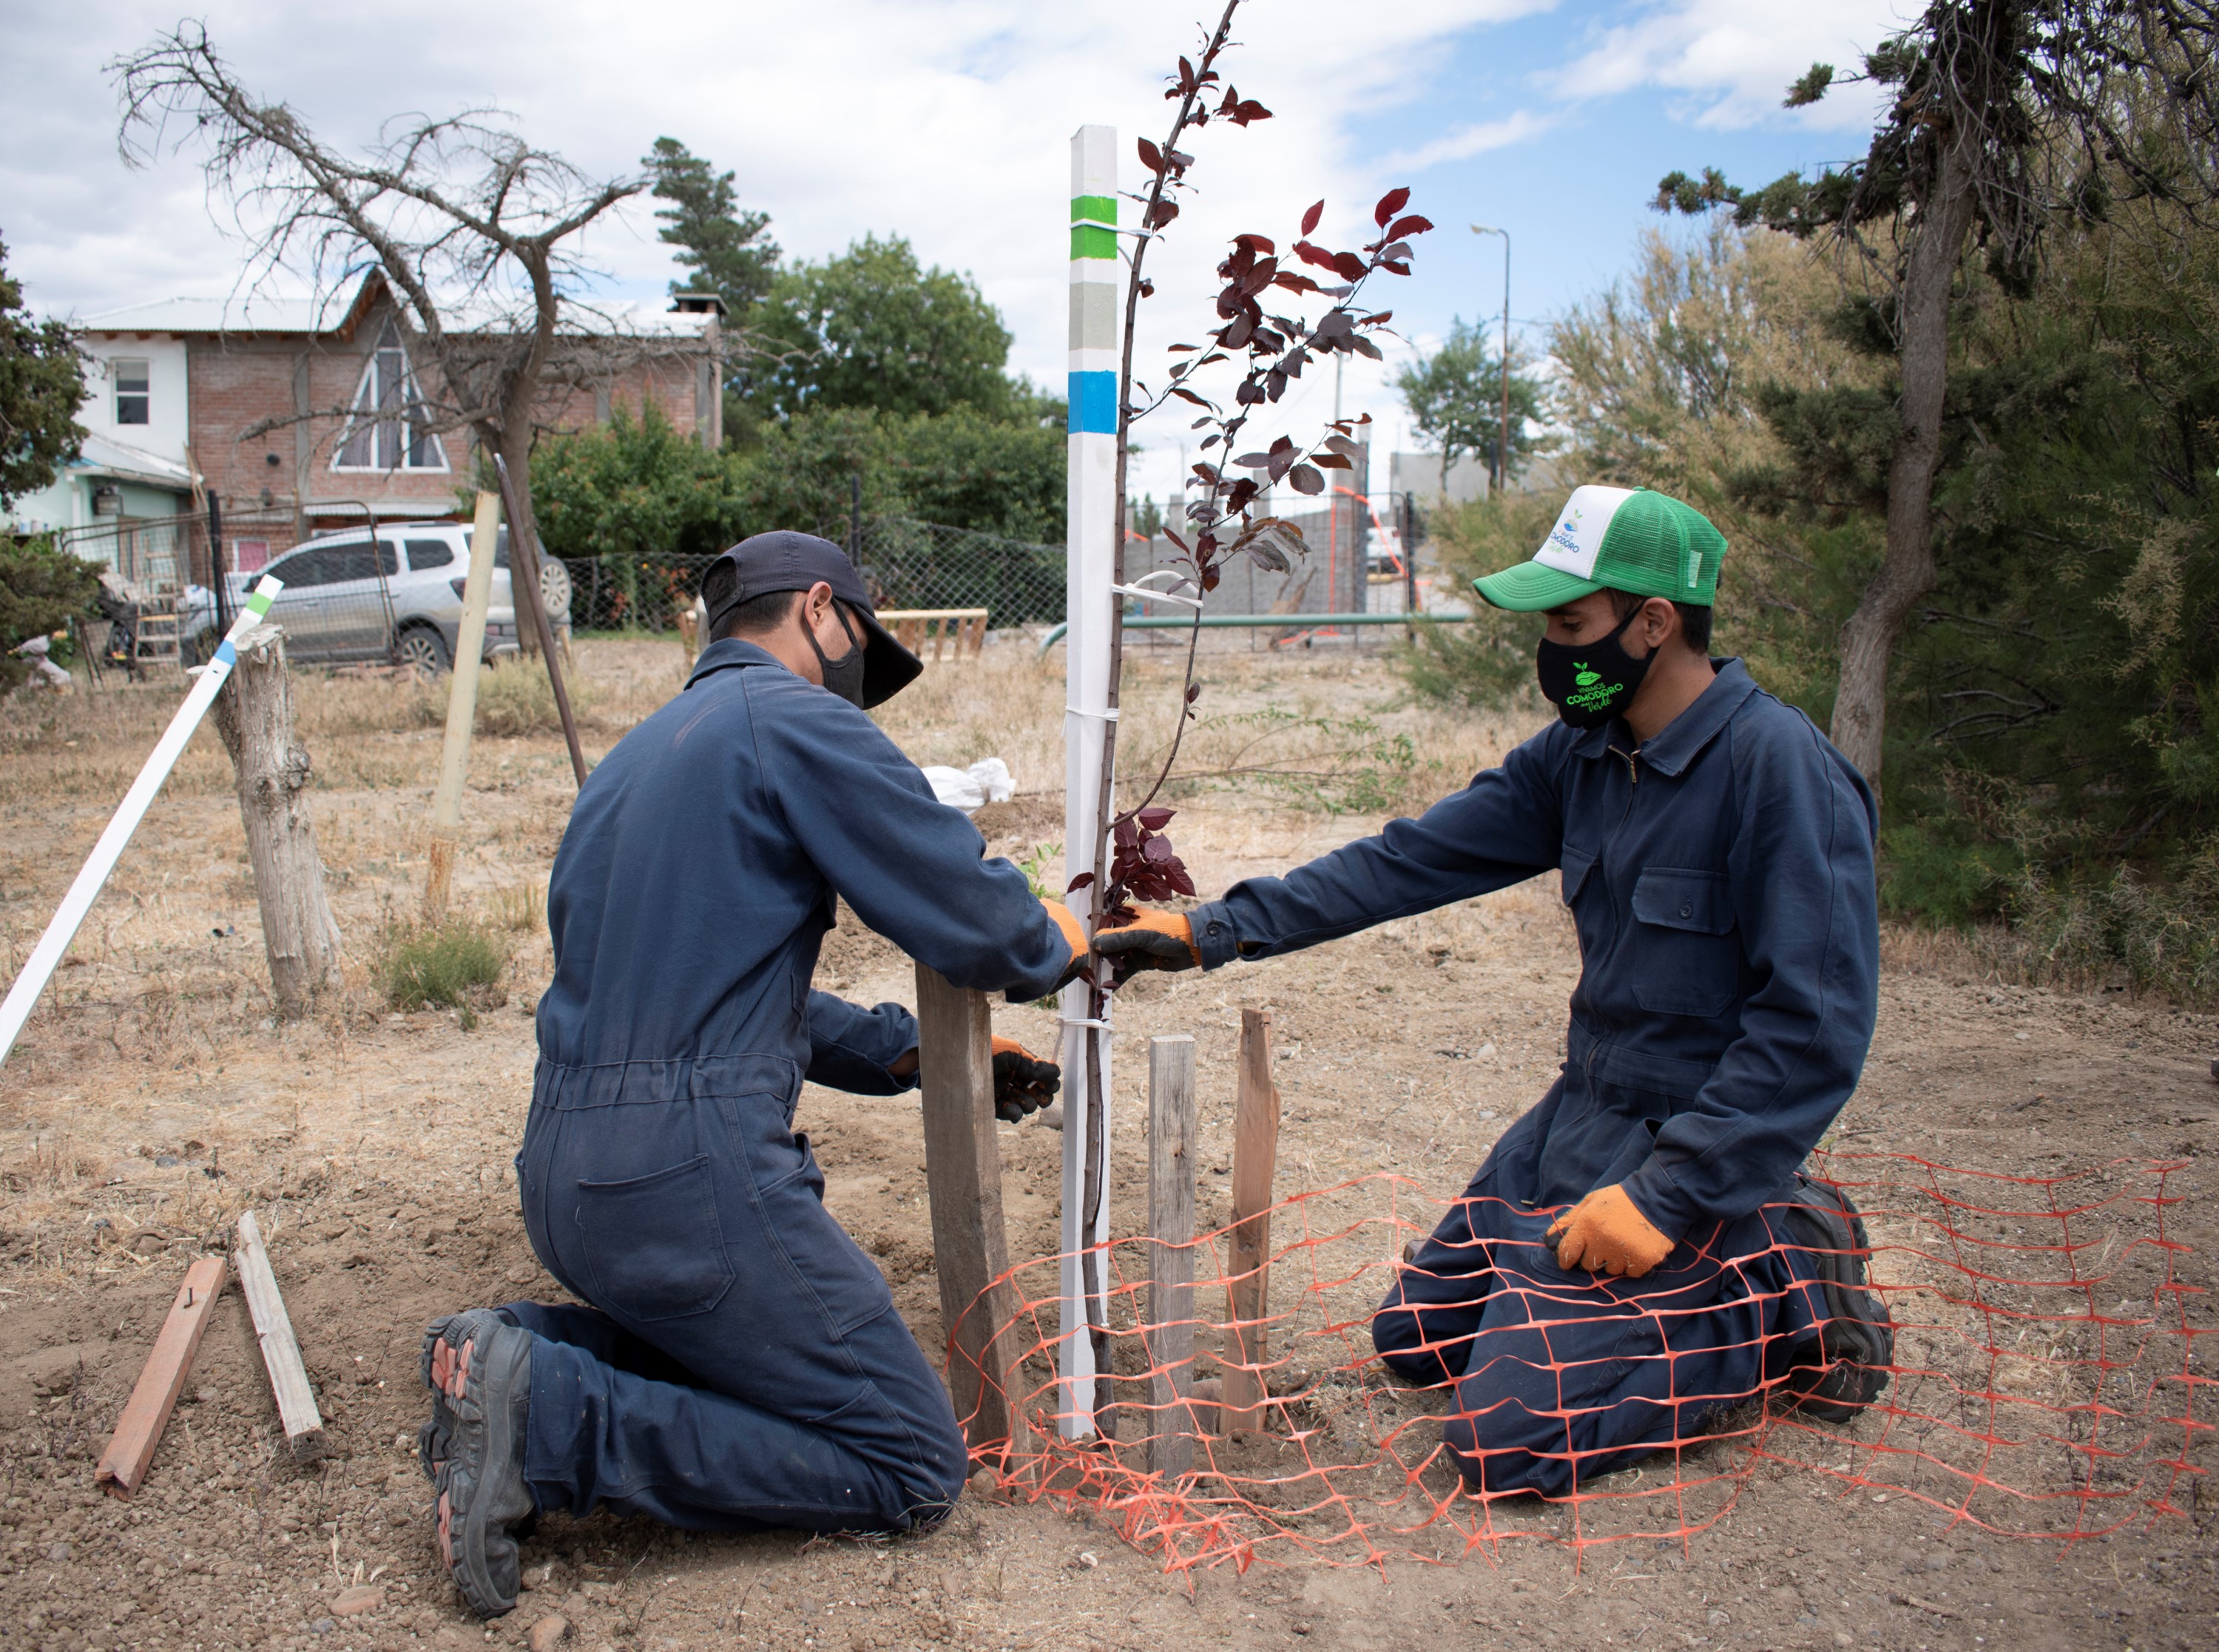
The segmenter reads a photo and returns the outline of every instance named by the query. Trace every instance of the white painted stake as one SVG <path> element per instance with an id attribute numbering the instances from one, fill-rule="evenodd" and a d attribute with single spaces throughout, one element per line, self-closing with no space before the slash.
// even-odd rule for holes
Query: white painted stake
<path id="1" fill-rule="evenodd" d="M 1086 125 L 1072 140 L 1068 478 L 1067 487 L 1066 879 L 1093 868 L 1099 822 L 1102 750 L 1107 717 L 1116 501 L 1115 496 L 1121 293 L 1115 224 L 1117 202 L 1115 127 Z M 1075 984 L 1062 991 L 1065 1123 L 1062 1203 L 1058 1420 L 1064 1438 L 1080 1438 L 1094 1434 L 1095 1365 L 1078 1252 L 1108 1240 L 1108 1175 L 1105 1164 L 1097 1208 L 1083 1210 L 1086 1146 L 1091 1130 L 1085 1074 L 1091 1046 L 1098 1062 L 1103 1109 L 1110 1092 L 1110 1042 L 1105 1028 L 1088 1025 L 1088 991 Z M 1091 931 L 1097 891 L 1091 887 L 1070 897 L 1073 909 Z M 1097 1316 L 1107 1324 L 1106 1293 L 1097 1297 Z M 1106 1286 L 1107 1257 L 1097 1273 L 1097 1287 Z"/>
<path id="2" fill-rule="evenodd" d="M 236 663 L 236 641 L 264 618 L 283 581 L 264 575 L 245 604 L 208 666 L 202 668 L 184 700 L 107 826 L 0 1008 L 0 1063 L 4 1061 L 33 1009 L 144 815 Z"/>

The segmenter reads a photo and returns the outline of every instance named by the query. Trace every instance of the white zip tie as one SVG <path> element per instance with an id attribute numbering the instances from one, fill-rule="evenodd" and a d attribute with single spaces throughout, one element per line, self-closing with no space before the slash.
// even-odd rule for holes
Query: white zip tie
<path id="1" fill-rule="evenodd" d="M 1100 711 L 1090 711 L 1073 706 L 1066 705 L 1066 715 L 1099 718 L 1110 722 L 1118 721 L 1119 712 L 1117 708 L 1110 708 Z"/>

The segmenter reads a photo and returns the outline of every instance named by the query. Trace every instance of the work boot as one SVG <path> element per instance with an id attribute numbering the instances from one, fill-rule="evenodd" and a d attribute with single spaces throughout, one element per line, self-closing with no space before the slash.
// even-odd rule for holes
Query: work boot
<path id="1" fill-rule="evenodd" d="M 431 1324 L 422 1339 L 419 1375 L 432 1401 L 432 1414 L 419 1431 L 418 1446 L 420 1464 L 426 1480 L 436 1484 L 438 1469 L 452 1453 L 449 1443 L 455 1422 L 451 1405 L 434 1376 L 435 1350 L 440 1346 L 444 1332 L 464 1316 L 458 1314 L 444 1316 Z M 477 1311 L 491 1313 L 505 1324 L 513 1326 L 518 1322 L 507 1308 Z"/>
<path id="2" fill-rule="evenodd" d="M 1809 1254 L 1817 1270 L 1826 1314 L 1806 1342 L 1792 1350 L 1786 1382 L 1789 1407 L 1825 1422 L 1850 1421 L 1883 1391 L 1889 1380 L 1893 1345 L 1892 1322 L 1880 1296 L 1868 1287 L 1866 1264 L 1871 1251 L 1863 1220 L 1845 1192 L 1797 1174 L 1782 1215 L 1793 1242 Z"/>
<path id="3" fill-rule="evenodd" d="M 522 1473 L 530 1386 L 531 1337 L 490 1309 L 474 1309 L 435 1321 L 426 1337 L 425 1374 L 446 1413 L 444 1440 L 437 1414 L 420 1438 L 420 1449 L 435 1468 L 437 1538 L 443 1559 L 468 1605 L 483 1619 L 499 1616 L 514 1607 L 519 1586 L 519 1551 L 511 1528 L 531 1517 L 535 1507 Z"/>

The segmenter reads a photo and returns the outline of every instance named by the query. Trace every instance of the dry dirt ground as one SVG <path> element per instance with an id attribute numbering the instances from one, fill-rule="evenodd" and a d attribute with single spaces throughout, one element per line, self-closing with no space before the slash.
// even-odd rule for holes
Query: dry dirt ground
<path id="1" fill-rule="evenodd" d="M 416 901 L 438 747 L 437 700 L 404 685 L 303 677 L 301 735 L 316 762 L 315 823 L 357 979 L 315 1020 L 280 1027 L 268 1019 L 266 975 L 228 768 L 210 730 L 199 736 L 131 848 L 0 1079 L 0 1648 L 338 1648 L 553 1643 L 590 1648 L 2209 1647 L 2219 1626 L 2207 1432 L 2172 1495 L 2183 1513 L 2130 1519 L 2114 1537 L 2067 1546 L 1986 1534 L 1889 1485 L 1869 1420 L 1821 1444 L 1871 1484 L 1706 1448 L 1740 1494 L 1721 1519 L 1681 1542 L 1514 1543 L 1442 1564 L 1399 1557 L 1369 1568 L 1298 1563 L 1169 1574 L 1099 1514 L 1046 1500 L 968 1498 L 940 1531 L 876 1546 L 792 1536 L 699 1538 L 614 1518 L 548 1518 L 529 1544 L 520 1607 L 489 1627 L 469 1618 L 437 1565 L 412 1444 L 424 1410 L 415 1350 L 430 1317 L 469 1304 L 554 1292 L 525 1244 L 508 1167 L 529 1099 L 531 1007 L 549 966 L 538 897 L 573 792 L 558 738 L 479 736 L 461 897 L 512 927 L 505 999 L 466 1030 L 451 1011 L 392 1015 L 367 979 L 382 924 Z M 1283 961 L 1138 986 L 1118 1006 L 1113 1223 L 1128 1234 L 1146 1220 L 1141 1035 L 1189 1031 L 1198 1039 L 1203 1217 L 1221 1222 L 1228 1207 L 1232 1065 L 1238 1007 L 1274 1009 L 1284 1104 L 1282 1192 L 1389 1171 L 1433 1198 L 1450 1196 L 1559 1060 L 1565 996 L 1576 971 L 1568 925 L 1545 880 Z M 2181 1164 L 2165 1213 L 2179 1278 L 2200 1291 L 2219 1239 L 2210 1204 L 2213 1019 L 2113 991 L 2079 995 L 1974 978 L 1961 953 L 1941 942 L 1896 935 L 1884 981 L 1879 1036 L 1834 1145 L 1843 1151 L 1916 1154 L 1949 1165 L 2047 1175 L 2125 1158 Z M 1214 654 L 1174 836 L 1207 893 L 1243 874 L 1283 867 L 1446 791 L 1524 730 L 1519 720 L 1409 708 L 1377 655 Z M 0 707 L 0 928 L 12 975 L 177 699 L 176 683 Z M 188 1258 L 223 1244 L 241 1208 L 260 1213 L 334 1444 L 320 1464 L 296 1468 L 277 1437 L 252 1333 L 235 1290 L 220 1306 L 144 1492 L 127 1503 L 99 1494 L 92 1468 Z M 891 731 L 921 761 L 1010 761 L 1024 795 L 979 817 L 995 852 L 1025 855 L 1060 838 L 1060 659 L 999 643 L 983 661 L 935 668 L 886 717 Z M 800 1104 L 828 1177 L 827 1202 L 883 1263 L 898 1302 L 928 1348 L 941 1339 L 914 1098 L 857 1098 L 811 1089 Z M 675 646 L 587 643 L 577 667 L 596 752 L 674 690 Z M 1052 1254 L 1062 1136 L 1035 1122 L 1001 1130 L 1012 1258 Z M 910 997 L 909 965 L 849 917 L 830 940 L 819 984 L 856 998 Z M 1172 661 L 1142 665 L 1125 727 L 1143 749 L 1167 727 Z M 2106 1483 L 2161 1488 L 2178 1429 Z M 1049 1019 L 1029 1007 L 997 1007 L 997 1025 L 1033 1045 L 1051 1045 Z M 1981 1503 L 1998 1525 L 2042 1526 L 2051 1504 Z M 2179 1370 L 2179 1338 L 2145 1338 L 2147 1369 Z M 1387 1542 L 1436 1558 L 1455 1556 L 1439 1531 Z M 2133 1187 L 2093 1220 L 2141 1222 Z M 2056 1492 L 2039 1474 L 2008 1468 L 1996 1477 L 2029 1493 Z M 1547 1510 L 1514 1523 L 1560 1537 L 1569 1529 Z"/>

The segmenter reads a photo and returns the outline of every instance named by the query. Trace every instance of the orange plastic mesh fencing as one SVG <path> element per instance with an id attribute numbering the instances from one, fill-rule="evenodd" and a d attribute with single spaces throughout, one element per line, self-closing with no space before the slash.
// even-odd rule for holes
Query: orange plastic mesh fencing
<path id="1" fill-rule="evenodd" d="M 976 1454 L 1015 1494 L 1089 1505 L 1170 1570 L 1270 1563 L 1377 1564 L 1395 1556 L 1437 1561 L 1520 1538 L 1584 1548 L 1631 1538 L 1686 1540 L 1723 1518 L 1761 1464 L 1787 1464 L 1831 1488 L 1914 1498 L 1943 1524 L 2072 1542 L 2185 1512 L 2212 1443 L 2210 1297 L 2180 1276 L 2187 1249 L 2167 1233 L 2179 1164 L 2121 1162 L 2054 1176 L 2017 1177 L 1951 1168 L 1910 1155 L 1814 1154 L 1812 1178 L 1850 1196 L 1869 1233 L 1868 1281 L 1893 1324 L 1885 1389 L 1844 1420 L 1824 1421 L 1796 1401 L 1815 1373 L 1776 1343 L 1787 1322 L 1782 1246 L 1720 1259 L 1715 1285 L 1699 1308 L 1604 1279 L 1551 1286 L 1504 1240 L 1481 1247 L 1495 1284 L 1519 1293 L 1521 1342 L 1464 1384 L 1398 1376 L 1374 1351 L 1371 1318 L 1407 1264 L 1404 1245 L 1432 1233 L 1455 1205 L 1386 1172 L 1288 1198 L 1272 1208 L 1267 1311 L 1253 1324 L 1233 1320 L 1228 1287 L 1228 1227 L 1195 1240 L 1192 1318 L 1148 1322 L 1149 1282 L 1164 1247 L 1141 1235 L 1100 1247 L 1108 1306 L 1100 1438 L 1069 1440 L 1058 1433 L 1059 1257 L 1019 1264 L 1007 1276 L 1022 1306 L 998 1337 L 1028 1430 Z M 1258 1410 L 1229 1414 L 1213 1401 L 1243 1368 L 1259 1376 L 1269 1394 Z M 1176 1475 L 1159 1469 L 1169 1437 L 1184 1432 L 1191 1466 Z M 1636 1463 L 1613 1444 L 1646 1428 L 1656 1444 Z M 1493 1488 L 1521 1477 L 1563 1482 L 1544 1496 Z M 1191 1359 L 1176 1359 L 1177 1326 L 1191 1332 Z M 1738 1386 L 1704 1388 L 1737 1369 Z M 1468 1345 L 1442 1347 L 1452 1366 Z"/>

